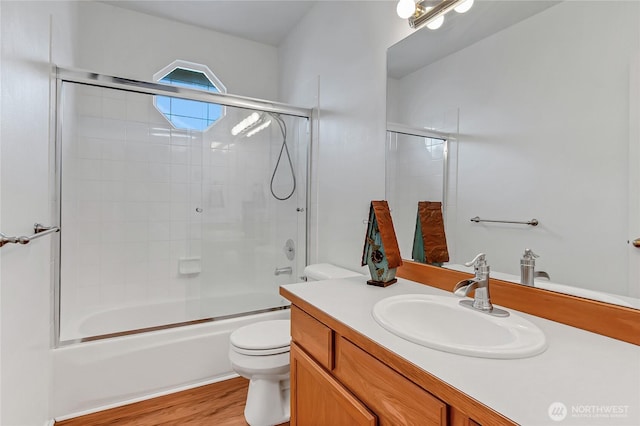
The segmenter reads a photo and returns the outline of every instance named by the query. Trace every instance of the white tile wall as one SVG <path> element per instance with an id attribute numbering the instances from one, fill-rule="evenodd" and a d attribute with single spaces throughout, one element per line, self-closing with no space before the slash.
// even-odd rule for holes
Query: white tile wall
<path id="1" fill-rule="evenodd" d="M 302 203 L 295 197 L 288 201 L 277 201 L 270 195 L 269 184 L 275 163 L 274 154 L 280 151 L 282 137 L 278 128 L 274 125 L 250 138 L 238 137 L 231 139 L 226 135 L 235 124 L 246 116 L 248 112 L 228 110 L 225 120 L 212 128 L 206 137 L 210 142 L 204 143 L 214 147 L 204 155 L 203 177 L 207 183 L 203 188 L 204 217 L 202 225 L 203 239 L 203 255 L 210 263 L 205 273 L 209 284 L 206 288 L 207 295 L 230 294 L 241 291 L 276 292 L 278 284 L 292 281 L 304 263 L 304 233 L 298 233 L 297 222 L 301 213 L 296 212 L 296 206 L 304 207 L 306 156 L 303 140 L 308 137 L 305 130 L 301 136 L 299 128 L 306 127 L 301 119 L 285 118 L 288 128 L 288 145 L 294 162 L 299 183 L 297 194 Z M 277 174 L 274 187 L 281 188 L 284 195 L 290 190 L 288 162 L 284 156 L 280 166 L 284 172 Z M 283 246 L 290 237 L 301 246 L 293 263 L 284 257 Z M 295 274 L 276 277 L 273 274 L 275 267 L 293 266 Z M 296 157 L 302 152 L 302 161 Z"/>
<path id="2" fill-rule="evenodd" d="M 77 95 L 75 109 L 64 114 L 75 114 L 76 129 L 68 125 L 63 131 L 63 225 L 66 231 L 62 241 L 62 313 L 63 333 L 72 331 L 79 321 L 90 313 L 129 305 L 157 303 L 248 292 L 276 293 L 278 283 L 288 282 L 298 275 L 274 277 L 273 272 L 276 267 L 297 265 L 285 259 L 283 248 L 287 239 L 292 238 L 299 244 L 299 255 L 304 263 L 304 235 L 298 236 L 299 206 L 304 208 L 305 172 L 306 151 L 298 146 L 300 125 L 301 119 L 286 118 L 289 129 L 289 149 L 297 167 L 299 196 L 287 201 L 275 201 L 269 191 L 269 182 L 283 140 L 278 127 L 273 126 L 250 138 L 230 136 L 229 129 L 247 113 L 227 107 L 227 117 L 204 133 L 173 129 L 154 107 L 150 95 L 113 93 L 114 90 L 67 86 L 69 96 Z M 273 187 L 281 196 L 289 193 L 292 183 L 287 159 L 283 156 Z M 180 258 L 202 256 L 202 273 L 182 276 L 178 270 Z M 215 141 L 226 141 L 214 149 L 210 148 Z"/>
<path id="3" fill-rule="evenodd" d="M 200 204 L 201 183 L 188 183 L 190 175 L 199 176 L 201 172 L 189 172 L 201 168 L 203 134 L 196 132 L 175 131 L 156 111 L 149 96 L 89 87 L 66 87 L 69 95 L 77 94 L 74 111 L 70 105 L 64 115 L 75 114 L 77 130 L 70 126 L 64 127 L 63 190 L 64 196 L 62 221 L 65 232 L 62 249 L 62 325 L 70 325 L 91 312 L 140 303 L 156 303 L 167 299 L 182 300 L 187 293 L 185 283 L 202 281 L 200 276 L 182 276 L 178 274 L 178 258 L 199 252 L 199 246 L 193 242 L 200 239 L 200 217 L 187 214 L 191 207 Z"/>

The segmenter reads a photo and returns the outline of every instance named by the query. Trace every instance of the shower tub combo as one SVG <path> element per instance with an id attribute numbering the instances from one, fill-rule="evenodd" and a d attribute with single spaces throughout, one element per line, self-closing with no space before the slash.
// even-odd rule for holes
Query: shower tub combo
<path id="1" fill-rule="evenodd" d="M 271 102 L 156 83 L 133 81 L 91 73 L 57 69 L 57 101 L 56 174 L 61 244 L 56 248 L 55 347 L 53 351 L 53 416 L 62 419 L 235 376 L 228 359 L 229 335 L 237 328 L 257 321 L 289 318 L 288 302 L 278 295 L 278 285 L 298 281 L 307 260 L 308 175 L 310 150 L 310 110 Z M 176 117 L 176 107 L 186 107 L 190 115 Z M 198 128 L 189 127 L 198 120 L 206 124 Z M 174 111 L 170 121 L 165 114 Z"/>

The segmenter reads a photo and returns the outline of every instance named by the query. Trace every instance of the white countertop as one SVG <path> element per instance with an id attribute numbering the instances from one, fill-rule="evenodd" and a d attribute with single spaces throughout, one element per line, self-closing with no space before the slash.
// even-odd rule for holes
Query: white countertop
<path id="1" fill-rule="evenodd" d="M 438 351 L 409 342 L 382 328 L 372 317 L 371 310 L 376 302 L 387 297 L 411 293 L 455 296 L 451 293 L 403 279 L 386 288 L 366 285 L 367 276 L 351 278 L 285 285 L 287 290 L 344 324 L 473 398 L 518 423 L 524 425 L 640 425 L 640 346 L 634 345 L 520 312 L 518 313 L 541 328 L 546 335 L 548 347 L 546 351 L 532 358 L 505 360 L 477 358 Z M 549 407 L 554 403 L 563 403 L 569 413 L 563 421 L 553 421 L 549 415 Z"/>

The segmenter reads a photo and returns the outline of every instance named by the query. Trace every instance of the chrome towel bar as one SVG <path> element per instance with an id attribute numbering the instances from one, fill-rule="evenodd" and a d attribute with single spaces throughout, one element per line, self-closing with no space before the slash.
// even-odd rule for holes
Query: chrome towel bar
<path id="1" fill-rule="evenodd" d="M 529 221 L 512 221 L 498 220 L 494 220 L 482 219 L 477 216 L 472 218 L 471 217 L 470 221 L 478 223 L 481 222 L 504 223 L 515 224 L 521 224 L 525 225 L 536 226 L 539 224 L 538 220 L 534 218 Z"/>
<path id="2" fill-rule="evenodd" d="M 33 240 L 53 233 L 59 232 L 60 228 L 57 226 L 52 226 L 46 227 L 41 224 L 37 223 L 34 226 L 34 234 L 30 236 L 26 236 L 12 237 L 6 236 L 4 233 L 0 232 L 0 247 L 2 247 L 6 244 L 27 244 Z"/>

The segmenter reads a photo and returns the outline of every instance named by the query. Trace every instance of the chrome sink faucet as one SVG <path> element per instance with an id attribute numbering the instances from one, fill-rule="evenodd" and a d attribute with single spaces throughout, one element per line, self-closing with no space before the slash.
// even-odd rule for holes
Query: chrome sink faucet
<path id="1" fill-rule="evenodd" d="M 525 249 L 523 256 L 521 259 L 520 264 L 521 274 L 520 283 L 527 286 L 535 286 L 534 278 L 544 278 L 548 280 L 551 278 L 548 273 L 544 271 L 535 271 L 535 259 L 539 257 L 538 255 L 534 253 L 531 249 Z"/>
<path id="2" fill-rule="evenodd" d="M 520 266 L 521 274 L 520 283 L 527 286 L 534 286 L 535 266 L 535 258 L 540 257 L 530 249 L 525 249 L 523 256 L 520 262 Z"/>
<path id="3" fill-rule="evenodd" d="M 454 294 L 461 297 L 467 296 L 473 290 L 475 290 L 473 301 L 469 300 L 463 300 L 459 302 L 461 306 L 476 310 L 496 316 L 505 317 L 510 315 L 507 311 L 493 307 L 490 299 L 489 282 L 490 267 L 487 265 L 484 253 L 480 253 L 471 261 L 464 264 L 466 266 L 474 266 L 475 277 L 474 278 L 461 281 L 456 284 L 453 290 Z"/>

